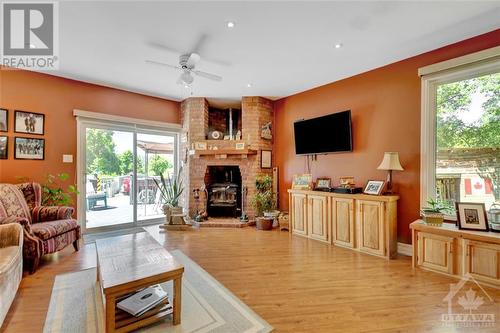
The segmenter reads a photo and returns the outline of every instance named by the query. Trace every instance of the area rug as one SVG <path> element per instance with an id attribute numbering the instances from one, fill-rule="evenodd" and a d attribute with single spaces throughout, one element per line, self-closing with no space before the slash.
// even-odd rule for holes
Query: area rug
<path id="1" fill-rule="evenodd" d="M 182 324 L 173 327 L 170 314 L 165 320 L 139 330 L 136 332 L 151 333 L 261 333 L 272 332 L 272 327 L 254 312 L 233 294 L 198 265 L 178 249 L 170 253 L 185 267 L 182 289 Z M 49 307 L 44 327 L 43 333 L 57 333 L 61 332 L 76 333 L 104 332 L 103 326 L 102 305 L 99 286 L 96 282 L 96 268 L 56 276 L 54 284 Z M 172 296 L 172 282 L 167 282 L 163 286 Z"/>
<path id="2" fill-rule="evenodd" d="M 98 233 L 86 234 L 83 236 L 84 244 L 88 244 L 93 243 L 98 239 L 102 239 L 112 237 L 125 235 L 134 234 L 147 231 L 144 228 L 140 227 L 135 227 L 133 228 L 129 228 L 125 229 L 102 232 Z"/>

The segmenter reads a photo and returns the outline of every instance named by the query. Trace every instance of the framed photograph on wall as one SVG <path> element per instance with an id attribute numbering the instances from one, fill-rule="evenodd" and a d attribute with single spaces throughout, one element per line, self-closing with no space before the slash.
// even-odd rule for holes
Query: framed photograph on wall
<path id="1" fill-rule="evenodd" d="M 0 136 L 0 159 L 8 159 L 8 137 L 6 136 Z"/>
<path id="2" fill-rule="evenodd" d="M 489 229 L 486 211 L 484 203 L 455 202 L 456 208 L 457 222 L 459 229 L 471 230 L 482 231 L 488 231 Z"/>
<path id="3" fill-rule="evenodd" d="M 44 114 L 42 114 L 31 112 L 20 111 L 16 110 L 15 113 L 14 132 L 19 133 L 31 134 L 42 135 L 44 134 L 44 126 L 45 118 Z"/>
<path id="4" fill-rule="evenodd" d="M 272 151 L 270 150 L 261 150 L 261 168 L 263 169 L 267 169 L 272 168 Z"/>
<path id="5" fill-rule="evenodd" d="M 235 149 L 238 150 L 244 150 L 245 148 L 245 144 L 244 142 L 240 142 L 235 144 Z"/>
<path id="6" fill-rule="evenodd" d="M 14 142 L 14 159 L 37 160 L 44 160 L 45 143 L 44 139 L 33 138 L 15 137 Z"/>
<path id="7" fill-rule="evenodd" d="M 380 195 L 384 187 L 385 183 L 385 181 L 379 180 L 369 180 L 366 185 L 364 190 L 363 193 L 367 194 L 376 195 Z"/>
<path id="8" fill-rule="evenodd" d="M 0 132 L 7 132 L 8 130 L 8 110 L 6 109 L 1 109 L 0 107 Z"/>
<path id="9" fill-rule="evenodd" d="M 312 188 L 312 174 L 303 174 L 299 175 L 295 175 L 293 176 L 292 189 L 296 189 L 309 190 Z"/>

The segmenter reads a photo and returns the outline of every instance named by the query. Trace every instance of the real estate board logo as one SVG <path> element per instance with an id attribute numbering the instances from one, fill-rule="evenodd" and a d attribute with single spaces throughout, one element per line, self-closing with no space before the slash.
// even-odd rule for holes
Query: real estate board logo
<path id="1" fill-rule="evenodd" d="M 38 69 L 49 70 L 58 69 L 58 4 L 53 2 L 37 2 L 33 3 L 23 2 L 1 2 L 2 15 L 2 44 L 1 64 L 9 69 L 15 68 L 30 69 Z"/>
<path id="2" fill-rule="evenodd" d="M 495 327 L 496 323 L 495 313 L 491 313 L 488 311 L 483 311 L 484 306 L 495 307 L 495 302 L 492 298 L 472 276 L 467 272 L 457 284 L 450 284 L 450 291 L 442 301 L 448 303 L 448 309 L 447 313 L 441 315 L 442 324 L 447 327 L 466 328 L 474 328 Z"/>

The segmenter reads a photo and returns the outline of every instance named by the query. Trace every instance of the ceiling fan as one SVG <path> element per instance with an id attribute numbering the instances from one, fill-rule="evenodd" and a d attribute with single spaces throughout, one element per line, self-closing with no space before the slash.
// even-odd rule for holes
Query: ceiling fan
<path id="1" fill-rule="evenodd" d="M 152 60 L 146 60 L 147 63 L 159 65 L 171 68 L 182 71 L 182 72 L 177 81 L 177 84 L 181 84 L 188 85 L 192 84 L 194 80 L 194 75 L 206 78 L 215 81 L 222 81 L 222 77 L 218 75 L 213 74 L 198 70 L 195 69 L 196 65 L 200 60 L 201 58 L 198 54 L 193 52 L 194 53 L 179 55 L 179 65 L 173 65 L 165 63 Z"/>

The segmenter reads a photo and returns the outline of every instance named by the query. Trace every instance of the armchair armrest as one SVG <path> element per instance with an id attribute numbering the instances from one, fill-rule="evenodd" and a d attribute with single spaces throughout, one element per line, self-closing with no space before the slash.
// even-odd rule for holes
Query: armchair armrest
<path id="1" fill-rule="evenodd" d="M 23 228 L 20 224 L 16 223 L 11 223 L 5 224 L 0 225 L 0 248 L 11 246 L 22 246 L 23 242 Z"/>
<path id="2" fill-rule="evenodd" d="M 21 217 L 11 216 L 1 219 L 0 220 L 0 226 L 2 225 L 14 223 L 20 224 L 28 234 L 31 234 L 31 225 L 28 219 Z"/>
<path id="3" fill-rule="evenodd" d="M 32 223 L 45 222 L 59 220 L 67 219 L 71 219 L 74 211 L 73 207 L 55 206 L 37 206 L 32 209 Z"/>

